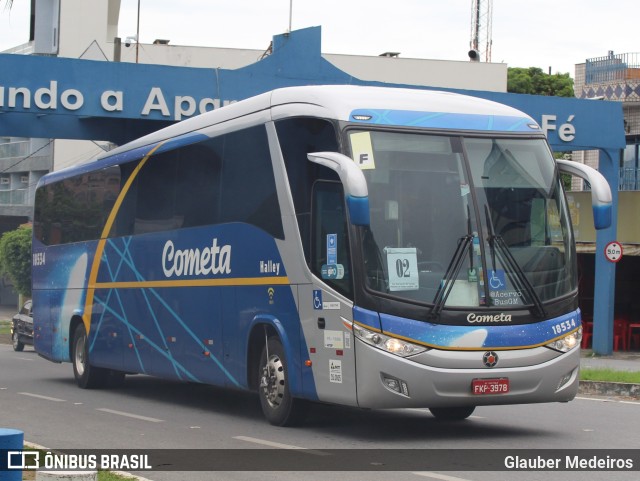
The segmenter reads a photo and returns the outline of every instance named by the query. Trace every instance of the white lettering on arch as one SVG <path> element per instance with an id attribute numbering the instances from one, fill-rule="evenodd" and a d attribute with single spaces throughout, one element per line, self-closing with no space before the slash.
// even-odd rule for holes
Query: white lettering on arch
<path id="1" fill-rule="evenodd" d="M 167 104 L 161 89 L 157 87 L 153 87 L 150 91 L 148 97 L 141 113 L 141 115 L 149 115 L 152 110 L 159 110 L 163 116 L 170 117 L 170 112 Z"/>
<path id="2" fill-rule="evenodd" d="M 123 111 L 124 106 L 123 97 L 123 91 L 117 91 L 107 90 L 102 93 L 101 98 L 101 105 L 104 110 L 108 112 Z"/>
<path id="3" fill-rule="evenodd" d="M 84 101 L 84 97 L 82 93 L 78 90 L 74 89 L 69 89 L 64 91 L 61 95 L 60 102 L 63 107 L 68 110 L 76 110 L 80 109 L 83 105 Z"/>

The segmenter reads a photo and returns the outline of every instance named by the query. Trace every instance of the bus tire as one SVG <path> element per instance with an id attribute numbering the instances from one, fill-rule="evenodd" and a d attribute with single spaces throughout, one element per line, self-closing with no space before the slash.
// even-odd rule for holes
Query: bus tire
<path id="1" fill-rule="evenodd" d="M 434 417 L 439 420 L 450 421 L 454 421 L 463 420 L 469 417 L 475 410 L 475 406 L 463 406 L 461 407 L 451 407 L 429 408 Z"/>
<path id="2" fill-rule="evenodd" d="M 278 426 L 291 426 L 300 423 L 306 413 L 306 401 L 294 398 L 290 394 L 287 365 L 283 346 L 277 337 L 271 337 L 263 348 L 258 367 L 258 392 L 263 413 L 270 424 Z M 267 359 L 267 348 L 268 346 L 269 359 Z"/>
<path id="3" fill-rule="evenodd" d="M 77 384 L 80 388 L 89 389 L 104 387 L 108 379 L 108 370 L 92 366 L 89 361 L 89 354 L 87 333 L 84 325 L 81 321 L 76 327 L 74 332 L 72 348 L 72 356 L 71 360 L 73 365 L 74 375 Z"/>

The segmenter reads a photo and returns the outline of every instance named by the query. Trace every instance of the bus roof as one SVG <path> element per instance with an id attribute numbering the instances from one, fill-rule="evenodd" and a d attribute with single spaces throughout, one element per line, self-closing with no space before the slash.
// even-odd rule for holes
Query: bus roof
<path id="1" fill-rule="evenodd" d="M 97 159 L 100 168 L 131 159 L 137 149 L 143 150 L 168 139 L 192 135 L 211 127 L 227 124 L 230 129 L 249 126 L 248 117 L 257 115 L 260 120 L 271 120 L 299 116 L 309 116 L 361 123 L 421 127 L 436 127 L 460 130 L 514 131 L 540 132 L 540 128 L 534 120 L 522 112 L 511 107 L 484 99 L 455 93 L 431 90 L 345 85 L 324 85 L 281 88 L 243 100 L 180 122 L 125 144 L 101 155 Z M 50 173 L 43 178 L 43 183 L 90 171 L 97 167 L 95 161 Z"/>
<path id="2" fill-rule="evenodd" d="M 101 159 L 124 151 L 155 143 L 236 119 L 258 112 L 272 110 L 268 118 L 275 119 L 299 115 L 315 116 L 353 122 L 352 113 L 363 109 L 383 111 L 388 110 L 438 113 L 447 113 L 517 118 L 529 124 L 536 124 L 534 120 L 522 112 L 508 106 L 484 99 L 444 91 L 346 85 L 324 85 L 281 88 L 199 115 L 140 138 L 102 155 Z"/>

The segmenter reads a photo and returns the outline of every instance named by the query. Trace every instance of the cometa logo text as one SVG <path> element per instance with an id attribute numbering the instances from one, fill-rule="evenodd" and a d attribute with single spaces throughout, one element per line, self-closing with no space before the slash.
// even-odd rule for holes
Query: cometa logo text
<path id="1" fill-rule="evenodd" d="M 210 247 L 197 248 L 193 249 L 176 249 L 173 242 L 169 240 L 165 243 L 162 254 L 162 266 L 164 274 L 167 278 L 196 275 L 219 274 L 231 274 L 231 245 L 226 245 L 218 246 L 217 238 L 214 238 Z"/>
<path id="2" fill-rule="evenodd" d="M 493 315 L 478 315 L 474 313 L 469 313 L 466 320 L 470 323 L 490 323 L 511 322 L 513 317 L 509 314 L 502 313 Z"/>

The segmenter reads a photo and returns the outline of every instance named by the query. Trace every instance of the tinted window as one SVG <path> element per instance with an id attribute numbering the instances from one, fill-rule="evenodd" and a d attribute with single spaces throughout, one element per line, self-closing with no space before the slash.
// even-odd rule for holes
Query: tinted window
<path id="1" fill-rule="evenodd" d="M 99 238 L 107 218 L 120 191 L 121 177 L 119 167 L 112 167 L 102 170 L 77 176 L 39 189 L 36 194 L 34 220 L 34 233 L 37 239 L 46 244 L 69 243 Z"/>
<path id="2" fill-rule="evenodd" d="M 117 216 L 108 236 L 115 237 L 232 222 L 242 222 L 254 225 L 280 239 L 284 236 L 265 126 L 258 126 L 197 143 L 161 152 L 150 157 L 137 174 L 120 205 Z M 98 239 L 102 234 L 107 219 L 123 186 L 139 164 L 134 162 L 74 177 L 37 190 L 34 229 L 37 238 L 48 245 Z"/>
<path id="3" fill-rule="evenodd" d="M 132 184 L 122 204 L 115 224 L 110 236 L 117 236 L 155 232 L 213 224 L 220 222 L 220 196 L 222 139 L 218 138 L 168 151 L 152 156 L 143 167 Z M 126 170 L 131 170 L 133 166 L 129 166 Z"/>
<path id="4" fill-rule="evenodd" d="M 339 152 L 340 149 L 334 125 L 327 120 L 301 117 L 278 121 L 276 125 L 280 147 L 283 155 L 301 237 L 306 259 L 310 260 L 310 246 L 311 242 L 310 233 L 311 193 L 314 182 L 319 179 L 332 180 L 338 180 L 337 174 L 330 169 L 311 162 L 307 158 L 307 153 L 327 151 Z"/>
<path id="5" fill-rule="evenodd" d="M 284 238 L 282 223 L 266 131 L 263 125 L 241 131 L 232 133 L 225 136 L 224 149 L 224 165 L 222 173 L 221 198 L 223 208 L 221 212 L 221 222 L 244 222 L 257 226 L 277 238 Z"/>
<path id="6" fill-rule="evenodd" d="M 352 296 L 352 289 L 348 235 L 343 189 L 341 183 L 320 181 L 315 184 L 313 189 L 312 216 L 313 221 L 312 240 L 312 257 L 311 268 L 313 272 L 334 288 L 348 297 Z"/>

